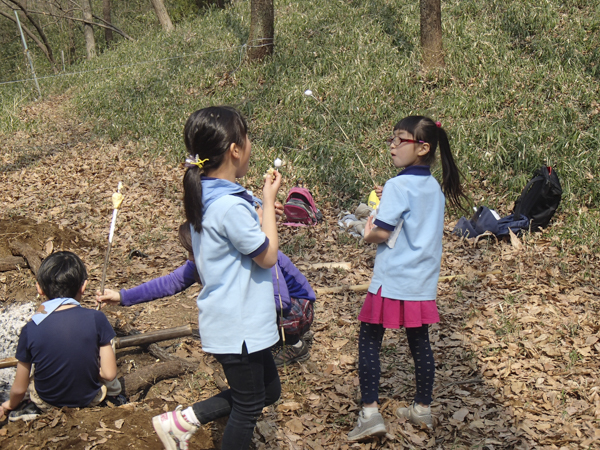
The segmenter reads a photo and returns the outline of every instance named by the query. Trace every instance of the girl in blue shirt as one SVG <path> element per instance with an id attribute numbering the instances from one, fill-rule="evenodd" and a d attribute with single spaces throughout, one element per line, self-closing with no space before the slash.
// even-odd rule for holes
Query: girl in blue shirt
<path id="1" fill-rule="evenodd" d="M 423 116 L 409 116 L 395 125 L 392 136 L 388 140 L 392 160 L 395 168 L 404 168 L 397 176 L 387 181 L 383 189 L 377 188 L 381 201 L 375 219 L 369 218 L 365 230 L 365 242 L 378 244 L 372 281 L 359 316 L 361 323 L 359 335 L 359 377 L 363 407 L 359 414 L 357 426 L 347 436 L 352 442 L 366 437 L 386 435 L 386 428 L 382 417 L 378 410 L 378 389 L 380 374 L 379 353 L 385 329 L 404 327 L 415 365 L 416 391 L 413 404 L 407 408 L 397 408 L 396 415 L 432 429 L 433 423 L 430 409 L 435 371 L 434 360 L 429 340 L 428 325 L 440 322 L 435 300 L 441 262 L 445 199 L 453 206 L 461 208 L 461 201 L 464 195 L 460 185 L 460 174 L 452 156 L 447 136 L 440 123 Z M 443 173 L 441 186 L 431 174 L 430 167 L 434 161 L 439 146 Z"/>
<path id="2" fill-rule="evenodd" d="M 194 259 L 203 288 L 198 297 L 199 327 L 203 350 L 213 354 L 222 366 L 231 388 L 186 409 L 181 408 L 153 417 L 153 427 L 166 449 L 188 449 L 188 441 L 201 425 L 227 415 L 229 419 L 222 438 L 222 449 L 248 449 L 257 420 L 264 406 L 274 403 L 280 396 L 280 381 L 270 348 L 279 340 L 270 268 L 277 263 L 278 247 L 275 208 L 275 199 L 282 179 L 278 171 L 266 176 L 263 195 L 262 229 L 251 196 L 235 181 L 248 172 L 251 149 L 245 119 L 234 108 L 219 106 L 196 111 L 188 118 L 184 130 L 185 145 L 190 154 L 184 179 L 184 208 L 190 227 Z"/>

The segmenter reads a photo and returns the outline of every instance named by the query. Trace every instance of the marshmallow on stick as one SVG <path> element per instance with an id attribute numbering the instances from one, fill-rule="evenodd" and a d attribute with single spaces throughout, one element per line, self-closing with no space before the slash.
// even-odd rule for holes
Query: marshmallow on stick
<path id="1" fill-rule="evenodd" d="M 276 169 L 279 169 L 282 165 L 282 161 L 280 158 L 276 158 L 278 159 L 275 159 L 274 164 L 275 168 L 272 167 L 267 170 L 263 177 L 264 179 L 265 177 L 266 180 L 267 176 L 272 176 Z"/>
<path id="2" fill-rule="evenodd" d="M 104 287 L 106 276 L 107 267 L 115 229 L 116 223 L 116 219 L 124 197 L 120 192 L 123 186 L 123 182 L 119 182 L 118 185 L 117 192 L 113 193 L 112 197 L 113 209 L 113 213 L 109 233 L 109 239 L 105 257 L 100 290 L 101 294 L 104 294 Z"/>

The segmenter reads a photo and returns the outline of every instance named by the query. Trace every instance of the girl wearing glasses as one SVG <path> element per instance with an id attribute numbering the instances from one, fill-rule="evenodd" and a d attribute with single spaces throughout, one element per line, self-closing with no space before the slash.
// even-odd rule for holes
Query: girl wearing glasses
<path id="1" fill-rule="evenodd" d="M 359 377 L 363 407 L 359 414 L 357 426 L 347 436 L 351 442 L 369 437 L 386 435 L 386 429 L 383 418 L 378 411 L 378 389 L 380 374 L 379 353 L 385 329 L 405 328 L 410 349 L 415 364 L 416 392 L 413 403 L 409 407 L 396 409 L 396 415 L 432 429 L 433 423 L 430 406 L 435 372 L 434 359 L 429 340 L 428 325 L 440 322 L 436 304 L 437 285 L 441 262 L 445 202 L 447 197 L 451 206 L 462 209 L 462 201 L 465 197 L 460 185 L 460 173 L 452 156 L 447 135 L 440 123 L 423 116 L 409 116 L 397 123 L 388 141 L 393 165 L 404 170 L 386 182 L 383 189 L 378 189 L 381 199 L 376 218 L 370 218 L 365 228 L 365 242 L 378 244 L 372 280 L 364 303 L 358 318 L 361 323 L 359 335 Z M 439 146 L 443 174 L 441 186 L 431 173 L 430 166 L 434 163 Z"/>

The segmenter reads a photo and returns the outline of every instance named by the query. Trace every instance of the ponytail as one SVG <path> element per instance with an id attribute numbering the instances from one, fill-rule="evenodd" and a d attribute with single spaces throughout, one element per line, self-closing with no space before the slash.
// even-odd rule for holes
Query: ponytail
<path id="1" fill-rule="evenodd" d="M 184 140 L 187 151 L 194 160 L 193 164 L 186 171 L 183 182 L 184 188 L 184 206 L 186 218 L 193 227 L 196 232 L 200 233 L 202 229 L 203 210 L 202 205 L 202 189 L 201 176 L 205 173 L 220 167 L 232 143 L 242 147 L 246 141 L 247 135 L 247 124 L 244 118 L 236 109 L 226 106 L 213 106 L 198 110 L 191 114 L 187 120 L 184 129 Z"/>
<path id="2" fill-rule="evenodd" d="M 188 168 L 184 176 L 183 185 L 184 191 L 183 200 L 185 213 L 187 221 L 191 224 L 196 232 L 200 233 L 202 229 L 203 206 L 202 203 L 202 189 L 201 176 L 202 170 L 197 167 Z"/>
<path id="3" fill-rule="evenodd" d="M 423 163 L 431 166 L 435 161 L 435 153 L 439 144 L 440 149 L 440 157 L 442 165 L 442 189 L 451 206 L 460 210 L 467 211 L 466 207 L 463 205 L 463 201 L 468 199 L 461 187 L 461 175 L 460 171 L 456 165 L 451 152 L 449 141 L 447 135 L 440 122 L 434 122 L 429 118 L 422 116 L 409 116 L 397 123 L 393 130 L 403 130 L 409 133 L 417 140 L 423 141 L 430 144 L 430 150 L 423 158 Z"/>
<path id="4" fill-rule="evenodd" d="M 440 149 L 440 157 L 442 165 L 442 188 L 452 207 L 467 212 L 466 208 L 462 202 L 468 199 L 461 187 L 461 175 L 460 171 L 456 165 L 452 155 L 448 138 L 446 132 L 440 125 L 438 128 L 438 142 Z"/>

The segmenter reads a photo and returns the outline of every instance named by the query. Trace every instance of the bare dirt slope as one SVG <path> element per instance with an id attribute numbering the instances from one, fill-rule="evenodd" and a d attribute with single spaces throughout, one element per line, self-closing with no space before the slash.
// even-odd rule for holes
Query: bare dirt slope
<path id="1" fill-rule="evenodd" d="M 489 239 L 462 241 L 450 235 L 453 223 L 448 223 L 444 241 L 445 250 L 441 276 L 466 275 L 441 281 L 438 300 L 442 322 L 431 329 L 437 367 L 433 409 L 440 422 L 432 434 L 393 417 L 396 407 L 410 403 L 414 384 L 412 362 L 403 332 L 387 332 L 382 349 L 382 412 L 388 423 L 388 437 L 350 445 L 344 438 L 356 421 L 358 392 L 356 361 L 357 315 L 364 293 L 345 292 L 318 296 L 310 360 L 281 370 L 283 393 L 280 402 L 264 411 L 255 434 L 255 448 L 273 449 L 424 448 L 521 448 L 600 448 L 599 321 L 598 254 L 583 246 L 548 239 L 544 233 L 504 243 Z M 168 273 L 183 263 L 185 256 L 176 239 L 176 229 L 183 219 L 181 201 L 182 167 L 174 167 L 162 158 L 139 158 L 136 142 L 109 143 L 95 137 L 86 126 L 70 116 L 68 98 L 55 98 L 23 109 L 22 120 L 35 121 L 40 131 L 3 136 L 0 154 L 0 257 L 9 256 L 8 241 L 22 239 L 42 255 L 61 249 L 72 249 L 84 259 L 91 279 L 85 305 L 92 307 L 92 293 L 99 287 L 112 206 L 110 198 L 119 180 L 125 184 L 125 195 L 107 277 L 107 287 L 130 287 L 145 280 Z M 131 403 L 121 407 L 53 411 L 30 423 L 0 423 L 0 447 L 4 449 L 129 448 L 162 449 L 152 430 L 151 417 L 180 404 L 187 405 L 217 393 L 218 368 L 210 356 L 203 354 L 198 340 L 191 337 L 160 343 L 168 352 L 198 364 L 198 370 L 178 378 L 165 380 L 131 398 Z M 314 229 L 281 229 L 282 249 L 303 269 L 315 288 L 369 283 L 375 250 L 338 230 L 336 209 L 320 201 L 326 219 Z M 108 307 L 105 312 L 119 334 L 197 323 L 195 300 L 198 285 L 179 295 L 130 308 Z M 2 306 L 35 299 L 35 280 L 27 267 L 0 273 L 0 298 Z M 118 350 L 119 375 L 126 375 L 157 361 L 142 348 Z M 203 428 L 192 440 L 192 448 L 205 449 L 219 448 L 224 420 Z M 309 263 L 351 261 L 352 270 L 309 269 Z M 242 180 L 256 191 L 255 180 Z M 558 216 L 553 226 L 562 226 Z M 497 272 L 481 277 L 476 273 Z"/>

